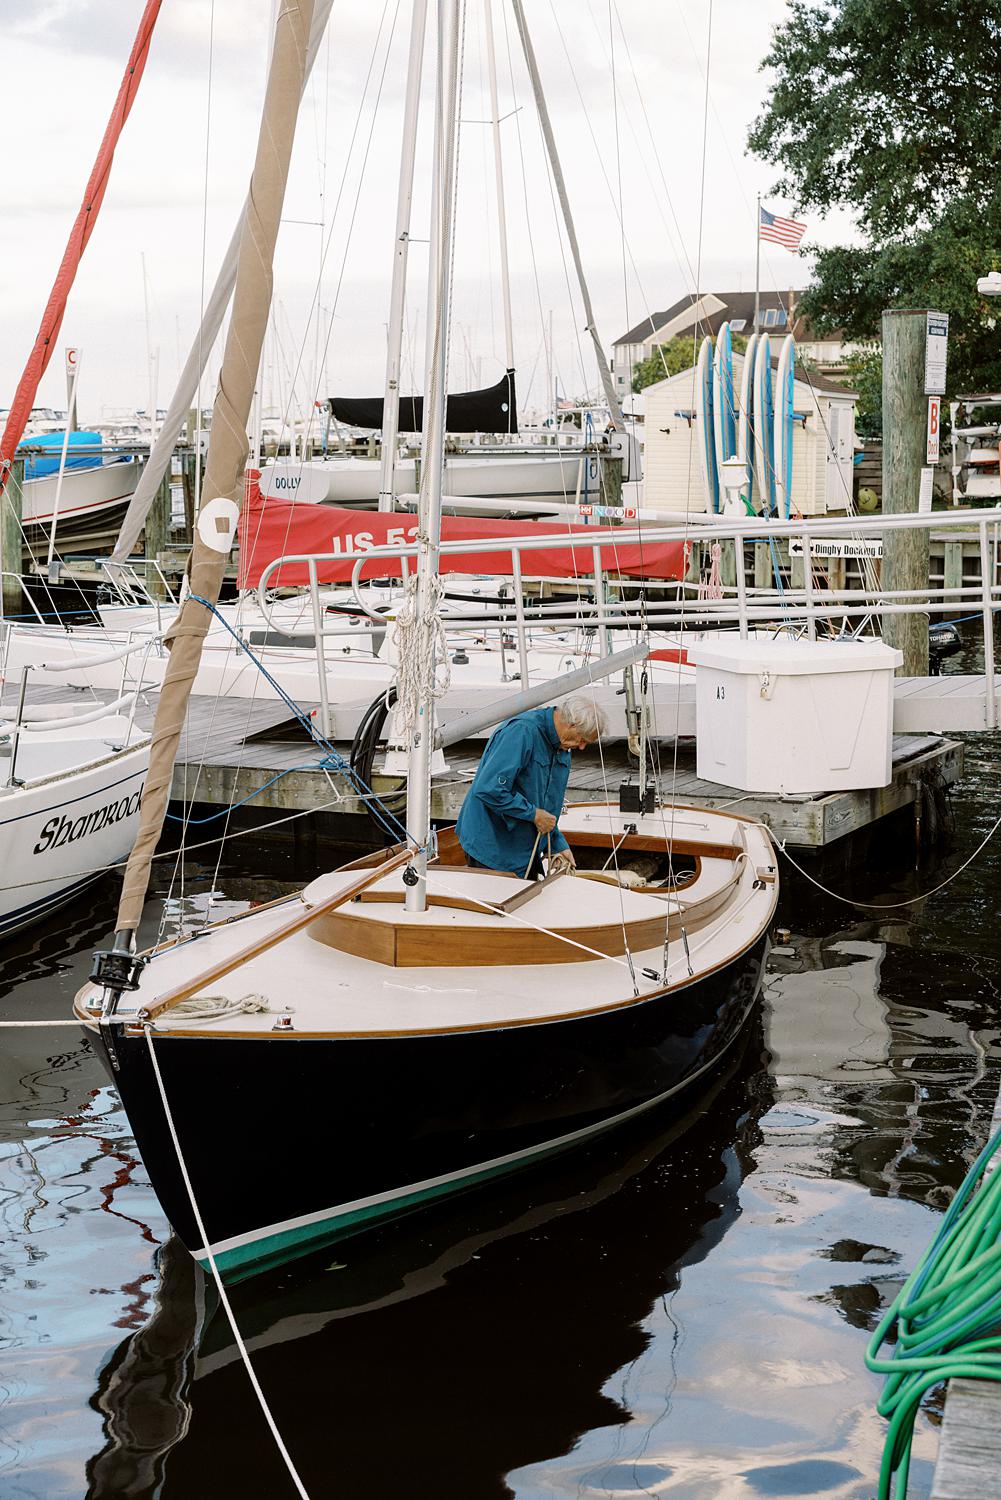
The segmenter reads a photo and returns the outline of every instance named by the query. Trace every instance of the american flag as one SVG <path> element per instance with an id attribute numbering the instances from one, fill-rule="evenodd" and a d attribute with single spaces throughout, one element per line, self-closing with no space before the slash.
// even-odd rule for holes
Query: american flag
<path id="1" fill-rule="evenodd" d="M 763 241 L 773 242 L 783 246 L 791 251 L 798 247 L 807 228 L 806 224 L 793 219 L 776 215 L 761 206 L 759 210 L 759 238 Z"/>

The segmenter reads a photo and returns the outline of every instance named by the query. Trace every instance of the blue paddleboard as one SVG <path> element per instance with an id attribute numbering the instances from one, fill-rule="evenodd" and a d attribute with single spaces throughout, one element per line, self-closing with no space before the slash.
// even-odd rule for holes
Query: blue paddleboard
<path id="1" fill-rule="evenodd" d="M 766 333 L 759 338 L 756 350 L 754 378 L 754 430 L 755 466 L 761 498 L 761 514 L 770 515 L 776 511 L 776 492 L 774 454 L 774 424 L 773 383 L 770 340 Z"/>
<path id="2" fill-rule="evenodd" d="M 779 516 L 782 520 L 790 517 L 792 506 L 792 481 L 794 413 L 795 343 L 791 334 L 785 338 L 780 353 L 774 401 L 775 419 L 774 455 Z"/>
<path id="3" fill-rule="evenodd" d="M 714 513 L 719 511 L 719 481 L 717 464 L 713 412 L 713 343 L 711 337 L 705 337 L 698 356 L 696 386 L 696 418 L 701 469 L 707 510 Z"/>
<path id="4" fill-rule="evenodd" d="M 736 404 L 734 394 L 734 386 L 731 330 L 728 322 L 724 322 L 719 329 L 717 336 L 714 366 L 713 387 L 714 421 L 717 467 L 719 473 L 725 461 L 733 457 L 736 452 Z"/>
<path id="5" fill-rule="evenodd" d="M 753 390 L 756 349 L 759 335 L 751 334 L 744 355 L 737 419 L 737 456 L 745 463 L 747 478 L 742 495 L 749 509 L 754 509 L 754 439 L 753 416 Z"/>

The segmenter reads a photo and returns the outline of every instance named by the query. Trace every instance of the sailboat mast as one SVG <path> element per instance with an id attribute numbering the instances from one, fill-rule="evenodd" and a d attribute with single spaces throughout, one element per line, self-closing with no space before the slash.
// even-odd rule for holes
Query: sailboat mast
<path id="1" fill-rule="evenodd" d="M 444 436 L 450 302 L 455 164 L 459 27 L 459 0 L 438 0 L 434 146 L 434 172 L 428 300 L 430 350 L 425 383 L 423 454 L 418 516 L 414 670 L 420 673 L 418 715 L 413 726 L 408 771 L 407 834 L 422 852 L 412 861 L 419 879 L 407 889 L 406 910 L 420 912 L 426 910 L 426 852 L 431 826 L 431 759 L 434 730 L 433 697 L 435 670 L 436 625 L 439 617 L 438 574 L 444 459 Z"/>
<path id="2" fill-rule="evenodd" d="M 504 320 L 506 369 L 514 369 L 514 350 L 507 233 L 496 65 L 491 0 L 484 0 L 485 31 L 495 169 L 495 181 L 497 205 L 503 314 Z"/>
<path id="3" fill-rule="evenodd" d="M 153 853 L 160 836 L 170 794 L 174 763 L 211 616 L 208 606 L 216 603 L 239 519 L 248 449 L 247 427 L 273 292 L 273 261 L 304 77 L 313 0 L 297 0 L 279 7 L 262 121 L 241 239 L 231 318 L 213 411 L 202 502 L 189 561 L 190 591 L 168 635 L 170 654 L 153 726 L 149 771 L 142 799 L 139 831 L 126 871 L 116 926 L 115 956 L 127 953 L 142 913 Z"/>
<path id="4" fill-rule="evenodd" d="M 593 342 L 604 393 L 614 427 L 621 432 L 625 426 L 620 402 L 613 383 L 608 361 L 597 328 L 593 308 L 581 258 L 574 222 L 536 58 L 528 27 L 522 0 L 511 0 L 532 85 L 537 109 L 576 271 L 585 313 L 587 330 Z"/>
<path id="5" fill-rule="evenodd" d="M 383 408 L 382 441 L 378 511 L 394 510 L 394 477 L 398 432 L 402 342 L 416 141 L 426 23 L 427 0 L 413 0 L 398 196 L 394 255 L 388 333 L 386 384 Z"/>

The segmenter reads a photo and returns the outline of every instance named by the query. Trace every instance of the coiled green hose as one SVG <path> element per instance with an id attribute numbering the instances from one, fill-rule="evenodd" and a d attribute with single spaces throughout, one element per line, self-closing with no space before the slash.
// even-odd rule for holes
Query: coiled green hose
<path id="1" fill-rule="evenodd" d="M 867 1348 L 865 1359 L 868 1369 L 888 1376 L 876 1410 L 890 1420 L 880 1473 L 879 1500 L 889 1500 L 895 1472 L 897 1500 L 906 1495 L 914 1423 L 922 1398 L 931 1387 L 954 1376 L 1001 1380 L 1001 1165 L 986 1178 L 982 1175 L 1001 1144 L 1000 1128 L 978 1157 L 950 1205 L 937 1235 L 881 1322 Z M 879 1351 L 894 1329 L 897 1337 L 893 1352 L 880 1359 Z"/>

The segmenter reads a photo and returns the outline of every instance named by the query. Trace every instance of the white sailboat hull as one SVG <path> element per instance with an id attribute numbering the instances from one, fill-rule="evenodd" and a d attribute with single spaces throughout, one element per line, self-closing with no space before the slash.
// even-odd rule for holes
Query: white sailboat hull
<path id="1" fill-rule="evenodd" d="M 104 515 L 125 504 L 131 497 L 137 485 L 141 467 L 139 460 L 129 459 L 82 469 L 67 469 L 64 475 L 58 510 L 57 530 L 61 530 L 78 521 Z M 49 526 L 53 518 L 59 474 L 54 473 L 27 480 L 23 486 L 22 519 L 25 526 L 34 525 Z"/>
<path id="2" fill-rule="evenodd" d="M 23 733 L 17 751 L 16 774 L 27 778 L 24 785 L 0 790 L 0 845 L 4 852 L 0 889 L 0 935 L 6 935 L 38 921 L 68 901 L 106 869 L 126 859 L 138 830 L 140 797 L 149 762 L 149 742 L 132 731 L 133 748 L 115 752 L 108 740 L 69 741 L 53 730 L 53 734 Z M 89 728 L 130 742 L 127 722 L 117 718 L 99 722 Z"/>
<path id="3" fill-rule="evenodd" d="M 461 647 L 469 661 L 452 665 L 452 685 L 437 707 L 441 723 L 576 669 L 595 659 L 594 648 L 568 634 L 567 640 L 532 646 L 528 654 L 529 679 L 520 681 L 517 650 L 500 647 L 495 629 L 487 645 Z M 9 671 L 31 664 L 33 681 L 120 691 L 122 683 L 122 661 L 93 665 L 115 647 L 103 631 L 52 632 L 35 626 L 11 631 Z M 360 621 L 356 635 L 328 647 L 326 682 L 331 719 L 330 738 L 351 741 L 373 699 L 388 688 L 395 678 L 395 666 L 374 654 L 369 624 Z M 276 702 L 279 696 L 245 652 L 233 650 L 232 638 L 224 633 L 209 633 L 193 689 L 196 695 Z M 679 693 L 679 682 L 693 682 L 692 669 L 675 661 L 654 660 L 650 664 L 652 737 L 665 740 L 694 732 L 694 697 Z M 319 669 L 315 649 L 275 647 L 254 644 L 252 649 L 275 681 L 297 703 L 313 706 L 320 701 Z M 609 716 L 609 737 L 621 739 L 628 735 L 620 678 L 597 682 L 590 691 Z M 143 686 L 155 691 L 161 686 L 166 664 L 166 652 L 155 646 L 145 660 Z M 45 665 L 73 664 L 73 671 L 48 675 Z"/>
<path id="4" fill-rule="evenodd" d="M 514 499 L 565 504 L 587 489 L 590 499 L 595 502 L 599 485 L 596 460 L 575 450 L 553 449 L 535 454 L 454 455 L 446 458 L 443 494 L 484 499 Z M 379 496 L 380 460 L 341 455 L 302 462 L 281 461 L 265 465 L 259 484 L 265 498 L 345 505 L 375 505 Z M 414 459 L 401 459 L 395 468 L 394 491 L 397 495 L 415 492 L 418 486 L 417 469 Z"/>

